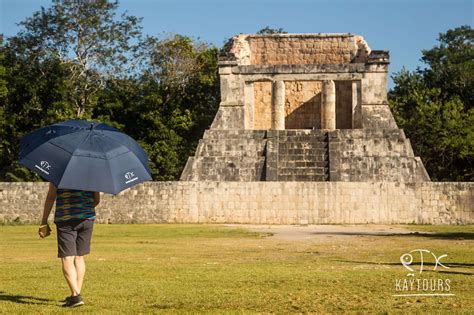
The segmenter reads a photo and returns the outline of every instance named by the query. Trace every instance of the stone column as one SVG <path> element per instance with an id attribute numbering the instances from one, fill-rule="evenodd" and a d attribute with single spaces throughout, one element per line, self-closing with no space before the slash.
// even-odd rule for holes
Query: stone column
<path id="1" fill-rule="evenodd" d="M 272 109 L 271 126 L 272 130 L 285 130 L 285 112 L 284 108 L 285 102 L 285 85 L 283 81 L 274 81 L 272 84 Z"/>
<path id="2" fill-rule="evenodd" d="M 354 129 L 363 127 L 362 126 L 362 121 L 361 116 L 362 118 L 361 109 L 361 82 L 359 81 L 352 81 L 352 128 Z"/>
<path id="3" fill-rule="evenodd" d="M 245 110 L 244 125 L 244 129 L 250 130 L 248 129 L 254 129 L 254 105 L 255 107 L 254 100 L 255 97 L 254 92 L 254 86 L 253 82 L 245 82 L 244 85 L 244 106 Z"/>
<path id="4" fill-rule="evenodd" d="M 336 100 L 335 85 L 333 80 L 324 80 L 323 83 L 322 95 L 321 110 L 321 129 L 328 129 L 332 130 L 336 129 Z"/>

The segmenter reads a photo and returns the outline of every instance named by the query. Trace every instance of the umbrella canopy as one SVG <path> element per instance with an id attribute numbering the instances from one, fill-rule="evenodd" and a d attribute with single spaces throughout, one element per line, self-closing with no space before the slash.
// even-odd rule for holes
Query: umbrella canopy
<path id="1" fill-rule="evenodd" d="M 151 180 L 151 176 L 146 153 L 134 139 L 116 129 L 111 127 L 104 123 L 81 120 L 68 120 L 36 130 L 22 138 L 20 142 L 20 157 L 19 162 L 52 183 L 58 188 L 103 192 L 117 194 L 121 191 L 142 182 Z"/>

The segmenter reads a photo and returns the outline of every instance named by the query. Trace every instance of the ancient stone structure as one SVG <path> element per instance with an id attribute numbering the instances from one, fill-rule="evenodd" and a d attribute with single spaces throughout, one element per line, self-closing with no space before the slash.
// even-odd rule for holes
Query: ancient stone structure
<path id="1" fill-rule="evenodd" d="M 430 181 L 420 158 L 414 156 L 410 142 L 396 124 L 388 106 L 386 89 L 389 58 L 388 51 L 372 51 L 361 36 L 349 34 L 296 34 L 250 35 L 241 34 L 235 37 L 228 43 L 219 63 L 221 90 L 221 103 L 215 119 L 199 144 L 194 157 L 190 157 L 180 179 L 187 181 L 369 181 L 412 182 Z"/>
<path id="2" fill-rule="evenodd" d="M 98 222 L 103 223 L 241 223 L 264 224 L 360 224 L 364 223 L 395 224 L 474 224 L 474 183 L 448 183 L 425 182 L 411 183 L 377 182 L 248 182 L 178 181 L 180 182 L 147 182 L 136 186 L 121 193 L 117 197 L 103 193 L 100 204 L 96 209 Z M 0 183 L 0 223 L 40 223 L 43 205 L 48 189 L 48 183 Z"/>
<path id="3" fill-rule="evenodd" d="M 303 35 L 280 35 L 240 35 L 233 38 L 220 62 L 221 104 L 211 128 L 205 132 L 194 157 L 190 157 L 179 182 L 145 182 L 114 196 L 104 195 L 97 211 L 98 221 L 104 223 L 155 223 L 170 222 L 193 223 L 321 224 L 394 223 L 474 224 L 474 183 L 431 183 L 419 158 L 415 157 L 409 141 L 397 126 L 387 105 L 386 92 L 388 52 L 372 51 L 361 37 L 348 34 L 313 34 Z M 38 223 L 47 191 L 47 183 L 0 183 L 0 223 Z"/>

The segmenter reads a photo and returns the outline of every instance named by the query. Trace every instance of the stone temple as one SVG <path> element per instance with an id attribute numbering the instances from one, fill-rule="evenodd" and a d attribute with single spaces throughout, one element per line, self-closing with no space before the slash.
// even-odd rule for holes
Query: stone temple
<path id="1" fill-rule="evenodd" d="M 219 61 L 221 100 L 215 119 L 200 141 L 194 157 L 190 157 L 181 176 L 181 181 L 332 181 L 355 182 L 416 182 L 431 181 L 420 158 L 415 156 L 409 140 L 395 122 L 387 102 L 387 78 L 389 59 L 389 51 L 371 50 L 363 37 L 351 34 L 288 34 L 254 35 L 242 34 L 232 38 L 226 45 Z"/>
<path id="2" fill-rule="evenodd" d="M 100 223 L 222 223 L 271 224 L 474 224 L 474 182 L 431 182 L 420 159 L 414 156 L 410 142 L 396 124 L 387 103 L 387 75 L 389 60 L 388 52 L 371 50 L 362 37 L 349 34 L 278 34 L 273 35 L 238 35 L 230 40 L 220 57 L 219 68 L 221 92 L 221 102 L 213 123 L 200 141 L 194 156 L 189 158 L 179 181 L 143 183 L 121 193 L 121 197 L 104 196 L 97 219 Z M 0 183 L 0 222 L 38 223 L 37 205 L 46 197 L 47 183 L 16 183 Z"/>

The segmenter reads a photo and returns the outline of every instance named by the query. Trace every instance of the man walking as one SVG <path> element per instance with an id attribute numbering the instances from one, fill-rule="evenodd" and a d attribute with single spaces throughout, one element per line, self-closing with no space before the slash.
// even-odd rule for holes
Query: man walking
<path id="1" fill-rule="evenodd" d="M 54 219 L 57 229 L 58 255 L 62 262 L 62 268 L 64 276 L 71 292 L 71 296 L 67 297 L 65 301 L 64 307 L 75 307 L 84 305 L 84 301 L 80 295 L 86 269 L 85 266 L 84 255 L 90 254 L 90 244 L 95 216 L 95 207 L 100 203 L 100 194 L 96 192 L 78 190 L 58 189 L 50 182 L 48 193 L 44 205 L 44 209 L 39 234 L 42 238 L 46 236 L 42 227 L 48 225 L 47 221 L 53 205 L 56 201 L 56 208 Z"/>

